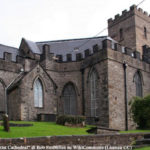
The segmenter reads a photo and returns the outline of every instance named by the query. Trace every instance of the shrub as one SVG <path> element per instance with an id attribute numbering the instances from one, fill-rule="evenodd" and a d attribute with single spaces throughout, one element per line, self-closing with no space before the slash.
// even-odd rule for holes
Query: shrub
<path id="1" fill-rule="evenodd" d="M 62 116 L 58 116 L 56 122 L 58 124 L 65 125 L 65 123 L 68 123 L 74 125 L 81 124 L 85 121 L 85 117 L 83 116 L 78 116 L 64 115 L 60 115 Z"/>
<path id="2" fill-rule="evenodd" d="M 138 127 L 142 129 L 150 129 L 150 95 L 147 96 L 143 98 L 137 97 L 133 97 L 130 103 L 131 107 L 130 111 L 133 119 L 136 124 L 137 122 Z"/>

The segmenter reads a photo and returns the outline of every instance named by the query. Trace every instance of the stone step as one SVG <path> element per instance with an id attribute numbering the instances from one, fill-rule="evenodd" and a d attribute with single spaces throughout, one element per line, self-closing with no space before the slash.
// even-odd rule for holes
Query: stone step
<path id="1" fill-rule="evenodd" d="M 150 145 L 150 138 L 146 138 L 148 139 L 136 140 L 136 145 L 143 145 L 147 144 Z"/>

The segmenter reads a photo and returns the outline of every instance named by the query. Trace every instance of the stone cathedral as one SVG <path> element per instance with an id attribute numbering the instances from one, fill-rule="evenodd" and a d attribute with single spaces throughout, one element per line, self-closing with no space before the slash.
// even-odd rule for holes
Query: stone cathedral
<path id="1" fill-rule="evenodd" d="M 124 10 L 121 15 L 117 14 L 114 19 L 108 19 L 108 36 L 97 37 L 93 38 L 74 39 L 38 42 L 33 42 L 23 38 L 19 47 L 20 48 L 15 48 L 3 45 L 0 44 L 0 116 L 4 113 L 8 113 L 10 120 L 37 120 L 37 119 L 54 121 L 57 115 L 75 115 L 86 116 L 87 123 L 91 124 L 95 123 L 103 127 L 123 130 L 127 128 L 131 129 L 134 128 L 134 124 L 129 114 L 129 102 L 133 96 L 138 96 L 142 97 L 150 93 L 150 17 L 147 12 L 146 12 L 134 5 L 128 10 Z"/>

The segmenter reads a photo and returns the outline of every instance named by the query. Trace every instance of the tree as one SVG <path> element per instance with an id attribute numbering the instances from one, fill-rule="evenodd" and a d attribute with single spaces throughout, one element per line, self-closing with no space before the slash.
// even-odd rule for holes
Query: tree
<path id="1" fill-rule="evenodd" d="M 137 123 L 138 127 L 138 128 L 145 129 L 150 129 L 150 95 L 147 95 L 147 96 L 143 98 L 139 97 L 133 97 L 130 103 L 128 104 L 131 105 L 130 112 L 135 123 Z"/>

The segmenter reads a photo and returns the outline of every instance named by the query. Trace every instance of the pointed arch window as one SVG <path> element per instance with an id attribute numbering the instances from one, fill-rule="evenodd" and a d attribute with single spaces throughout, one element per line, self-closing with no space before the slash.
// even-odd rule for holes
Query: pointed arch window
<path id="1" fill-rule="evenodd" d="M 90 85 L 91 99 L 91 117 L 96 117 L 97 115 L 97 110 L 98 106 L 97 108 L 98 93 L 98 76 L 96 70 L 94 70 L 91 72 L 90 79 Z"/>
<path id="2" fill-rule="evenodd" d="M 73 84 L 70 83 L 64 87 L 63 93 L 64 107 L 64 114 L 71 115 L 77 115 L 77 103 L 76 96 L 77 98 L 75 88 L 73 85 Z"/>
<path id="3" fill-rule="evenodd" d="M 142 97 L 143 95 L 142 83 L 142 79 L 140 73 L 138 72 L 136 72 L 134 76 L 134 80 L 136 88 L 136 96 Z"/>
<path id="4" fill-rule="evenodd" d="M 34 82 L 34 106 L 37 107 L 42 108 L 43 106 L 43 86 L 41 81 L 39 78 L 35 80 L 37 81 Z"/>

